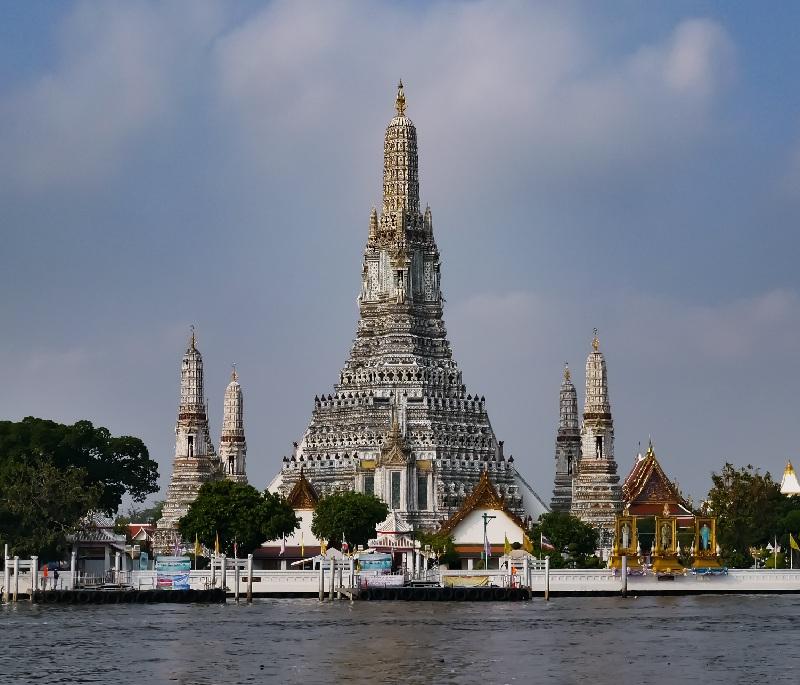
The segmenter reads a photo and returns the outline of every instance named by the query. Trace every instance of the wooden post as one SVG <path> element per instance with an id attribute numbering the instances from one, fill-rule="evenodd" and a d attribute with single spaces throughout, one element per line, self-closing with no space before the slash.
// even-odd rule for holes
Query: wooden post
<path id="1" fill-rule="evenodd" d="M 38 556 L 31 556 L 31 563 L 30 578 L 31 586 L 29 599 L 32 603 L 34 600 L 34 594 L 38 587 Z"/>
<path id="2" fill-rule="evenodd" d="M 348 583 L 350 588 L 354 591 L 355 585 L 355 559 L 351 556 L 349 560 L 349 579 Z M 353 596 L 351 593 L 351 600 Z"/>
<path id="3" fill-rule="evenodd" d="M 239 562 L 238 557 L 235 558 L 234 579 L 234 589 L 235 601 L 238 605 L 240 599 L 239 595 L 240 585 L 240 573 Z"/>
<path id="4" fill-rule="evenodd" d="M 343 583 L 343 564 L 340 563 L 337 570 L 338 575 L 337 576 L 337 599 L 341 600 L 342 596 L 342 592 L 341 591 Z"/>
<path id="5" fill-rule="evenodd" d="M 13 596 L 13 600 L 15 603 L 18 601 L 19 585 L 19 557 L 15 556 L 13 560 L 14 586 Z"/>
<path id="6" fill-rule="evenodd" d="M 226 556 L 223 554 L 220 558 L 220 586 L 223 590 L 227 590 L 226 582 L 227 578 Z"/>
<path id="7" fill-rule="evenodd" d="M 544 597 L 545 601 L 549 601 L 550 589 L 550 557 L 549 555 L 545 557 L 545 582 Z"/>
<path id="8" fill-rule="evenodd" d="M 216 587 L 216 564 L 218 560 L 216 552 L 212 552 L 211 561 L 211 586 L 212 588 Z"/>
<path id="9" fill-rule="evenodd" d="M 71 576 L 70 583 L 70 589 L 73 590 L 76 588 L 77 582 L 77 551 L 73 548 L 70 559 L 70 572 Z"/>
<path id="10" fill-rule="evenodd" d="M 627 597 L 627 584 L 628 580 L 627 565 L 627 556 L 622 554 L 621 559 L 622 587 L 621 592 L 623 598 Z"/>
<path id="11" fill-rule="evenodd" d="M 324 582 L 324 564 L 322 560 L 320 560 L 319 565 L 319 601 L 324 601 L 325 597 Z"/>
<path id="12" fill-rule="evenodd" d="M 9 565 L 11 561 L 8 555 L 8 545 L 5 546 L 4 569 L 3 596 L 3 602 L 8 604 L 10 593 L 10 570 Z"/>
<path id="13" fill-rule="evenodd" d="M 332 557 L 330 561 L 330 579 L 329 598 L 331 601 L 334 599 L 335 577 L 336 563 L 335 558 Z"/>
<path id="14" fill-rule="evenodd" d="M 248 581 L 247 586 L 247 603 L 251 605 L 252 601 L 253 563 L 253 553 L 249 554 L 248 553 L 247 564 Z"/>
<path id="15" fill-rule="evenodd" d="M 523 560 L 523 582 L 525 586 L 529 588 L 531 587 L 530 570 L 530 566 L 528 557 L 526 556 Z"/>

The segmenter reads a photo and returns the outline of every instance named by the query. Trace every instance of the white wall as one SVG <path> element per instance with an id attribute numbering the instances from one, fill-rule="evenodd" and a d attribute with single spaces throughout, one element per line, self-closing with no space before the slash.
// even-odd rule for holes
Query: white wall
<path id="1" fill-rule="evenodd" d="M 503 544 L 506 535 L 510 543 L 518 542 L 522 545 L 523 539 L 523 530 L 504 512 L 500 510 L 478 508 L 469 513 L 454 529 L 452 533 L 456 545 L 463 544 L 483 544 L 484 534 L 482 514 L 486 513 L 497 518 L 488 521 L 487 534 L 490 544 Z"/>

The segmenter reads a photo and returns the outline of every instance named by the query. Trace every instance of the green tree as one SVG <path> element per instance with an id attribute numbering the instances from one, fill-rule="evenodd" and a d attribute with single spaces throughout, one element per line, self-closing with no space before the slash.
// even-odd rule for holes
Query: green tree
<path id="1" fill-rule="evenodd" d="M 10 554 L 25 557 L 36 554 L 45 559 L 62 558 L 68 549 L 68 536 L 79 529 L 81 521 L 89 511 L 97 508 L 101 495 L 101 487 L 97 484 L 86 486 L 86 472 L 76 467 L 59 468 L 47 459 L 39 458 L 30 460 L 0 462 L 0 538 L 9 544 Z"/>
<path id="2" fill-rule="evenodd" d="M 115 519 L 114 524 L 114 532 L 118 534 L 127 534 L 129 532 L 128 525 L 131 523 L 137 523 L 154 524 L 161 518 L 164 502 L 164 500 L 158 500 L 152 506 L 140 509 L 133 507 L 129 507 L 127 513 L 118 515 Z"/>
<path id="3" fill-rule="evenodd" d="M 342 541 L 342 534 L 353 548 L 358 545 L 366 545 L 369 539 L 374 537 L 376 525 L 388 516 L 388 506 L 375 496 L 351 491 L 334 493 L 322 498 L 317 505 L 312 522 L 312 532 L 319 538 L 327 540 L 330 546 L 339 547 Z"/>
<path id="4" fill-rule="evenodd" d="M 149 493 L 157 492 L 158 464 L 149 457 L 147 449 L 140 439 L 129 436 L 113 437 L 105 427 L 95 428 L 90 421 L 80 421 L 70 426 L 39 418 L 27 417 L 20 422 L 0 421 L 0 463 L 35 463 L 40 459 L 46 459 L 55 467 L 65 472 L 71 469 L 79 469 L 84 475 L 84 483 L 87 488 L 99 487 L 98 509 L 110 516 L 117 511 L 126 491 L 135 502 L 143 501 Z"/>
<path id="5" fill-rule="evenodd" d="M 237 541 L 239 555 L 243 556 L 258 548 L 263 543 L 291 533 L 299 525 L 294 511 L 281 496 L 266 491 L 261 493 L 252 486 L 225 480 L 207 482 L 201 487 L 196 499 L 190 506 L 187 514 L 179 520 L 178 526 L 183 539 L 192 543 L 196 538 L 207 548 L 213 549 L 218 534 L 222 550 L 229 555 L 233 555 L 233 544 Z"/>
<path id="6" fill-rule="evenodd" d="M 540 544 L 540 533 L 548 538 L 555 548 L 556 552 L 548 551 L 543 552 L 550 555 L 552 565 L 558 567 L 564 564 L 561 556 L 561 552 L 567 552 L 570 557 L 570 561 L 580 566 L 585 566 L 589 558 L 593 556 L 597 548 L 598 534 L 596 530 L 576 517 L 566 512 L 550 512 L 540 516 L 536 531 L 531 533 L 531 539 L 537 552 Z"/>
<path id="7" fill-rule="evenodd" d="M 787 516 L 799 506 L 780 494 L 779 484 L 774 482 L 769 472 L 762 474 L 750 465 L 738 469 L 727 462 L 719 473 L 712 473 L 712 486 L 707 498 L 711 513 L 717 517 L 717 537 L 723 556 L 728 566 L 751 566 L 753 562 L 749 552 L 751 547 L 763 547 L 779 536 L 779 542 L 789 543 L 786 528 Z"/>
<path id="8" fill-rule="evenodd" d="M 439 553 L 438 563 L 445 564 L 450 568 L 460 568 L 460 558 L 455 549 L 454 540 L 452 536 L 442 532 L 435 532 L 431 533 L 425 532 L 417 532 L 416 537 L 423 546 L 430 545 L 432 550 Z"/>

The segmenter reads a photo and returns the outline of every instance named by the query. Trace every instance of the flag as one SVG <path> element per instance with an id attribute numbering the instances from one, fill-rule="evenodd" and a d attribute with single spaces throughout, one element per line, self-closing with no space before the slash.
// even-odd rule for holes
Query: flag
<path id="1" fill-rule="evenodd" d="M 555 548 L 552 543 L 547 537 L 540 533 L 540 546 L 543 550 L 546 549 L 551 551 L 555 551 Z"/>
<path id="2" fill-rule="evenodd" d="M 304 557 L 304 538 L 303 531 L 301 531 L 301 537 L 300 546 L 301 558 Z"/>
<path id="3" fill-rule="evenodd" d="M 484 530 L 484 551 L 485 567 L 488 568 L 488 563 L 491 556 L 491 546 L 490 546 L 487 533 Z"/>
<path id="4" fill-rule="evenodd" d="M 215 555 L 219 555 L 220 553 L 220 541 L 218 531 L 216 531 L 215 545 L 214 550 Z"/>
<path id="5" fill-rule="evenodd" d="M 790 532 L 789 537 L 790 545 L 791 549 L 798 550 L 800 550 L 800 546 L 797 541 Z"/>
<path id="6" fill-rule="evenodd" d="M 531 539 L 525 533 L 523 536 L 523 548 L 526 552 L 531 553 L 533 552 L 533 545 Z"/>
<path id="7" fill-rule="evenodd" d="M 349 546 L 345 538 L 345 535 L 343 531 L 342 536 L 341 551 L 346 554 L 349 548 Z"/>
<path id="8" fill-rule="evenodd" d="M 236 540 L 235 539 L 233 546 L 234 554 L 234 558 L 237 559 L 238 559 L 238 545 Z"/>
<path id="9" fill-rule="evenodd" d="M 195 558 L 199 556 L 201 556 L 201 549 L 197 534 L 196 532 L 194 550 Z"/>
<path id="10" fill-rule="evenodd" d="M 506 534 L 504 534 L 504 554 L 507 556 L 511 553 L 512 549 L 511 544 L 508 539 Z"/>
<path id="11" fill-rule="evenodd" d="M 281 556 L 285 553 L 286 549 L 286 544 L 285 535 L 282 537 L 280 549 L 279 556 Z"/>
<path id="12" fill-rule="evenodd" d="M 320 554 L 324 556 L 326 554 L 327 550 L 327 542 L 324 539 L 319 541 L 321 546 L 320 549 Z"/>

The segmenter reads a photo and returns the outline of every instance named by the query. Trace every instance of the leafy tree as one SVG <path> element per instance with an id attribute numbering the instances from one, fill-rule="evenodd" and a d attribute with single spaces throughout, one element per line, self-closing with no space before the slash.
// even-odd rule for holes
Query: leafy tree
<path id="1" fill-rule="evenodd" d="M 417 532 L 416 536 L 423 546 L 430 545 L 431 549 L 438 552 L 439 556 L 438 560 L 440 564 L 445 564 L 450 568 L 460 568 L 460 558 L 455 549 L 453 537 L 445 533 L 439 532 L 427 533 L 429 532 Z"/>
<path id="2" fill-rule="evenodd" d="M 101 489 L 99 484 L 86 485 L 86 472 L 77 467 L 59 468 L 44 457 L 26 460 L 0 462 L 0 537 L 9 544 L 10 554 L 25 557 L 36 554 L 45 559 L 59 558 L 65 555 L 68 548 L 67 537 L 79 529 L 81 521 L 90 510 L 96 509 L 101 497 Z"/>
<path id="3" fill-rule="evenodd" d="M 99 485 L 99 500 L 96 507 L 110 516 L 119 508 L 124 493 L 128 492 L 134 501 L 143 501 L 148 494 L 157 491 L 158 464 L 150 458 L 146 447 L 138 438 L 127 436 L 113 437 L 105 427 L 95 428 L 90 421 L 80 421 L 70 426 L 42 419 L 27 417 L 20 422 L 0 421 L 0 463 L 14 463 L 33 464 L 39 459 L 46 459 L 55 467 L 65 472 L 75 468 L 84 474 L 84 484 L 88 489 Z"/>
<path id="4" fill-rule="evenodd" d="M 178 523 L 181 536 L 188 542 L 193 542 L 196 535 L 199 542 L 212 550 L 218 533 L 222 552 L 233 556 L 233 544 L 237 541 L 239 555 L 243 556 L 258 548 L 263 542 L 273 540 L 290 533 L 299 525 L 294 511 L 281 496 L 266 491 L 261 493 L 252 486 L 225 480 L 206 482 L 200 489 L 197 498 L 190 506 L 188 512 Z"/>
<path id="5" fill-rule="evenodd" d="M 596 530 L 576 517 L 566 512 L 551 512 L 542 515 L 539 520 L 539 531 L 550 540 L 558 553 L 565 551 L 574 557 L 582 557 L 593 554 L 597 548 L 598 535 Z M 535 544 L 539 544 L 538 534 L 531 537 Z"/>
<path id="6" fill-rule="evenodd" d="M 126 514 L 116 516 L 114 523 L 114 532 L 118 534 L 127 534 L 129 532 L 128 525 L 132 523 L 136 523 L 155 524 L 162 516 L 164 500 L 159 500 L 149 507 L 141 509 L 130 507 Z"/>
<path id="7" fill-rule="evenodd" d="M 749 553 L 750 547 L 763 547 L 778 535 L 780 544 L 788 544 L 787 524 L 794 525 L 796 516 L 790 512 L 800 509 L 800 504 L 780 494 L 779 484 L 775 483 L 768 471 L 764 476 L 750 465 L 738 469 L 727 462 L 719 473 L 712 473 L 713 486 L 708 494 L 708 504 L 712 514 L 717 517 L 717 535 L 723 558 L 729 566 L 752 566 L 752 558 Z"/>
<path id="8" fill-rule="evenodd" d="M 314 513 L 312 524 L 312 532 L 319 538 L 327 540 L 329 545 L 337 547 L 341 544 L 343 534 L 350 546 L 366 545 L 369 539 L 374 536 L 376 525 L 385 519 L 389 511 L 387 505 L 375 496 L 351 491 L 332 493 L 320 500 Z"/>

